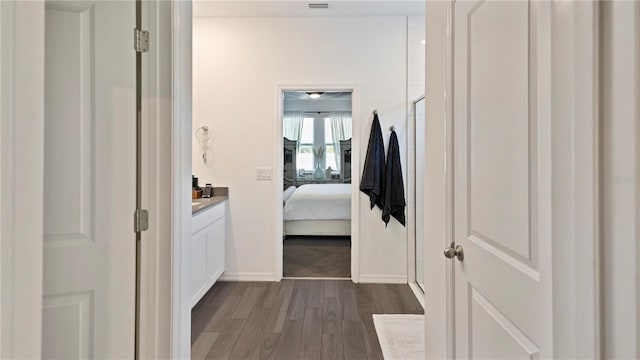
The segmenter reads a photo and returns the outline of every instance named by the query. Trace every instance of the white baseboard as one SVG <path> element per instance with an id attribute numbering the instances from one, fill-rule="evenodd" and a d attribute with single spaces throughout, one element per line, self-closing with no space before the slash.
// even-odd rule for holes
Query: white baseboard
<path id="1" fill-rule="evenodd" d="M 352 279 L 351 278 L 341 277 L 283 277 L 282 280 L 317 280 L 322 281 L 326 280 L 339 281 L 352 281 Z"/>
<path id="2" fill-rule="evenodd" d="M 275 273 L 259 272 L 242 272 L 236 273 L 224 272 L 218 281 L 265 281 L 269 282 L 276 281 Z M 392 275 L 360 274 L 359 283 L 369 283 L 392 284 L 407 284 L 407 277 L 400 275 Z"/>
<path id="3" fill-rule="evenodd" d="M 275 273 L 251 272 L 246 272 L 232 273 L 226 272 L 222 274 L 219 280 L 222 281 L 262 281 L 271 282 L 276 281 Z"/>
<path id="4" fill-rule="evenodd" d="M 365 274 L 360 274 L 359 279 L 359 283 L 369 283 L 392 284 L 408 284 L 407 276 L 401 275 L 387 275 Z"/>

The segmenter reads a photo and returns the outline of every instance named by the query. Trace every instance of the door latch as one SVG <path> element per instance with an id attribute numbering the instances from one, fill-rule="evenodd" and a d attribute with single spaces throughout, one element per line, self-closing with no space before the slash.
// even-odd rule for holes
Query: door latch
<path id="1" fill-rule="evenodd" d="M 444 256 L 447 258 L 451 259 L 455 257 L 460 261 L 463 261 L 464 257 L 464 254 L 463 249 L 461 245 L 455 245 L 454 243 L 450 243 L 452 244 L 444 250 Z"/>

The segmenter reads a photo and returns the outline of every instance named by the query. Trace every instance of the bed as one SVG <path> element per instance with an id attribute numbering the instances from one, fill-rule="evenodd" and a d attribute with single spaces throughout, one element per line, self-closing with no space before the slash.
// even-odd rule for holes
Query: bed
<path id="1" fill-rule="evenodd" d="M 351 184 L 307 184 L 296 188 L 291 188 L 285 191 L 284 216 L 284 235 L 325 236 L 350 236 L 351 232 Z"/>

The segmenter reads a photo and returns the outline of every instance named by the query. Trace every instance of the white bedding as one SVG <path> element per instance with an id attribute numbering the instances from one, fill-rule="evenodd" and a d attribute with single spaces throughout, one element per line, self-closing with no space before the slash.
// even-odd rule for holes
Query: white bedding
<path id="1" fill-rule="evenodd" d="M 351 184 L 309 184 L 298 187 L 287 201 L 284 208 L 284 221 L 297 220 L 351 220 Z"/>

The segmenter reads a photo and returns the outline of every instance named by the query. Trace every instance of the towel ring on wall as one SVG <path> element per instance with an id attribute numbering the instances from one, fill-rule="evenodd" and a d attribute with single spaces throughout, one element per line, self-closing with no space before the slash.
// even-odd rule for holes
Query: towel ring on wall
<path id="1" fill-rule="evenodd" d="M 211 135 L 209 131 L 208 126 L 202 126 L 196 130 L 195 135 L 197 140 L 201 146 L 202 155 L 201 155 L 203 163 L 207 165 L 207 151 L 209 148 L 209 140 L 211 139 Z"/>

